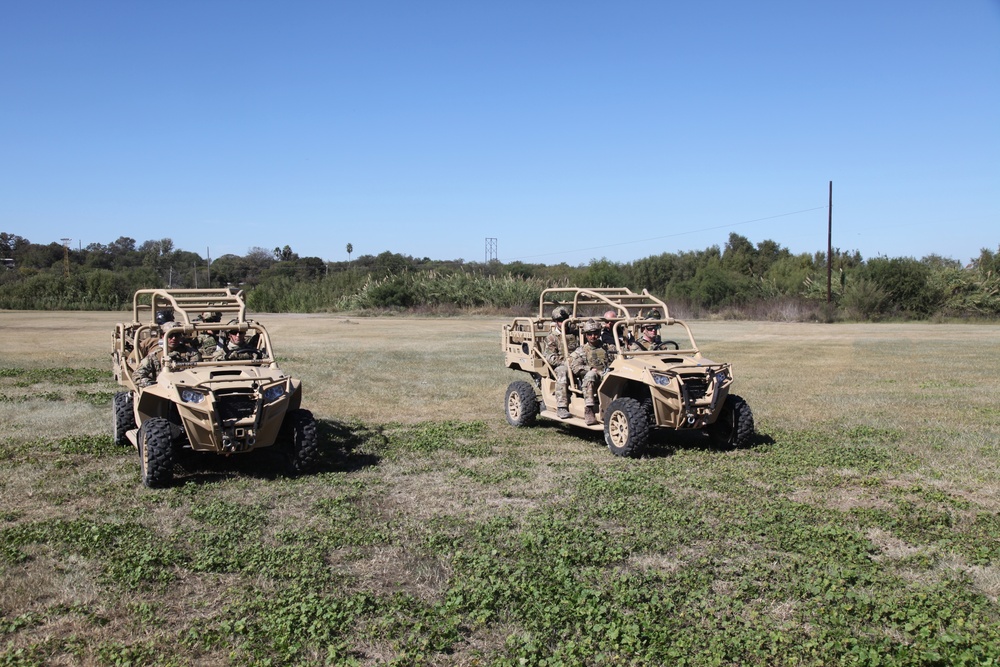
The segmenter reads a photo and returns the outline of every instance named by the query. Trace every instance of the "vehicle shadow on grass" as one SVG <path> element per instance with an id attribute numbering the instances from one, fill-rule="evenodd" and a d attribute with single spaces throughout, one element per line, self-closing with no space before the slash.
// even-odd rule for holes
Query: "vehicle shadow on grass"
<path id="1" fill-rule="evenodd" d="M 317 420 L 318 461 L 310 471 L 294 474 L 290 473 L 286 456 L 280 448 L 274 446 L 227 457 L 209 453 L 182 452 L 176 459 L 173 484 L 180 485 L 187 483 L 208 484 L 238 477 L 267 480 L 291 476 L 305 478 L 323 473 L 338 472 L 355 472 L 377 465 L 381 458 L 364 449 L 365 444 L 382 436 L 379 431 L 358 423 L 348 423 L 335 420 Z"/>
<path id="2" fill-rule="evenodd" d="M 642 458 L 663 458 L 671 456 L 680 450 L 713 452 L 722 453 L 751 450 L 767 445 L 774 444 L 775 440 L 768 434 L 757 432 L 752 443 L 747 447 L 742 448 L 722 446 L 715 443 L 707 433 L 696 430 L 676 431 L 664 429 L 652 429 Z M 607 447 L 603 432 L 582 428 L 552 420 L 539 420 L 537 427 L 551 429 L 556 432 L 571 436 L 599 447 Z"/>

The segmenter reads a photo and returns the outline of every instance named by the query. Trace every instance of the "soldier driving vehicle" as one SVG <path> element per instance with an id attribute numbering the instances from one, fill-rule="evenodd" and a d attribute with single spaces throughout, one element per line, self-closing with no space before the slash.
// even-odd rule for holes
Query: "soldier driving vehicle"
<path id="1" fill-rule="evenodd" d="M 755 435 L 753 415 L 746 401 L 731 392 L 733 377 L 731 364 L 711 361 L 702 355 L 686 322 L 670 317 L 666 304 L 646 291 L 637 294 L 626 288 L 552 288 L 541 292 L 538 317 L 518 317 L 502 328 L 502 344 L 506 367 L 526 373 L 530 379 L 511 382 L 504 396 L 507 421 L 515 427 L 531 425 L 537 417 L 565 419 L 567 423 L 594 430 L 603 429 L 606 444 L 614 455 L 638 457 L 645 451 L 651 429 L 704 431 L 718 446 L 741 447 L 752 445 Z M 582 321 L 595 343 L 584 345 L 573 370 L 581 369 L 584 374 L 567 373 L 564 402 L 561 376 L 548 356 L 551 348 L 565 350 L 579 345 L 574 326 Z M 600 327 L 594 318 L 615 312 L 611 328 L 614 351 L 602 343 Z M 562 327 L 549 332 L 545 313 L 556 304 L 569 314 L 561 319 Z M 658 334 L 669 331 L 665 338 Z"/>

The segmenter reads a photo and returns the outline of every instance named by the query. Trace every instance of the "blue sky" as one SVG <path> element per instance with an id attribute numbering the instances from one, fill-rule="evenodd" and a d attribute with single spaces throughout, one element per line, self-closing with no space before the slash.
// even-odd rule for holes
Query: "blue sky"
<path id="1" fill-rule="evenodd" d="M 631 1 L 389 1 L 341 2 L 10 0 L 0 6 L 0 229 L 42 244 L 69 237 L 74 247 L 130 236 L 138 241 L 170 237 L 177 247 L 212 256 L 287 245 L 301 255 L 340 260 L 387 250 L 420 258 L 485 260 L 486 238 L 495 238 L 500 261 L 583 264 L 600 257 L 621 263 L 656 254 L 722 246 L 733 231 L 756 243 L 769 238 L 797 253 L 826 250 L 828 182 L 833 181 L 833 245 L 868 257 L 944 255 L 964 262 L 1000 242 L 1000 0 Z"/>

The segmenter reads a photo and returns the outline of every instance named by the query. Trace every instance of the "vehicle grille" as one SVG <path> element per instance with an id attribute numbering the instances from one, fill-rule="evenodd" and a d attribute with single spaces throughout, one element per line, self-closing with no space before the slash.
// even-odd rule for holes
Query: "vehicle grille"
<path id="1" fill-rule="evenodd" d="M 709 382 L 707 378 L 703 376 L 695 377 L 682 377 L 683 383 L 687 391 L 688 400 L 699 400 L 704 398 L 708 391 Z"/>
<path id="2" fill-rule="evenodd" d="M 243 394 L 224 394 L 218 396 L 218 400 L 216 404 L 219 416 L 223 420 L 244 419 L 253 416 L 256 408 L 256 401 L 251 396 Z"/>

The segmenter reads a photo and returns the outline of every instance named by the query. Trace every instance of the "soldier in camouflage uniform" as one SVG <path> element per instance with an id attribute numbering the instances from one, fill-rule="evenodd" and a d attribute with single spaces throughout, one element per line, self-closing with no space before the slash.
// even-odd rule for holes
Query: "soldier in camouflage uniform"
<path id="1" fill-rule="evenodd" d="M 191 362 L 203 360 L 199 350 L 189 345 L 183 338 L 183 333 L 180 329 L 176 329 L 160 340 L 164 341 L 145 357 L 133 373 L 132 377 L 137 387 L 146 387 L 154 384 L 159 373 L 163 369 L 165 355 L 172 361 Z M 167 322 L 161 327 L 164 333 L 168 330 L 179 325 L 173 322 Z"/>
<path id="2" fill-rule="evenodd" d="M 546 338 L 544 344 L 544 357 L 554 370 L 556 385 L 557 414 L 560 419 L 569 419 L 571 415 L 568 409 L 568 371 L 567 361 L 563 356 L 563 349 L 562 344 L 564 323 L 571 315 L 566 308 L 559 306 L 552 311 L 553 330 Z M 572 354 L 579 344 L 575 329 L 566 326 L 565 339 L 568 353 Z"/>
<path id="3" fill-rule="evenodd" d="M 642 335 L 638 338 L 634 339 L 628 347 L 629 351 L 652 350 L 658 350 L 661 346 L 661 340 L 659 334 L 660 325 L 653 323 L 647 323 L 642 325 L 641 330 Z"/>
<path id="4" fill-rule="evenodd" d="M 139 343 L 139 355 L 140 359 L 144 359 L 155 347 L 161 343 L 160 336 L 160 330 L 155 328 L 150 328 L 148 337 L 143 339 Z M 160 327 L 166 324 L 172 324 L 174 316 L 173 309 L 162 309 L 155 312 L 155 323 Z"/>
<path id="5" fill-rule="evenodd" d="M 226 333 L 225 339 L 219 342 L 219 346 L 213 357 L 214 360 L 248 360 L 260 357 L 260 351 L 246 342 L 244 332 L 239 330 L 231 330 Z"/>
<path id="6" fill-rule="evenodd" d="M 597 403 L 597 385 L 613 359 L 612 353 L 606 348 L 601 339 L 602 327 L 596 320 L 591 319 L 584 324 L 583 331 L 586 342 L 572 353 L 570 359 L 570 367 L 575 377 L 582 377 L 581 385 L 585 401 L 585 409 L 584 420 L 589 425 L 595 425 L 599 423 L 596 417 L 594 409 Z"/>
<path id="7" fill-rule="evenodd" d="M 198 345 L 203 357 L 208 358 L 214 357 L 219 348 L 219 343 L 216 331 L 209 330 L 200 332 L 198 336 Z M 207 311 L 202 313 L 200 317 L 195 320 L 205 323 L 218 323 L 221 319 L 221 312 L 215 311 Z"/>

